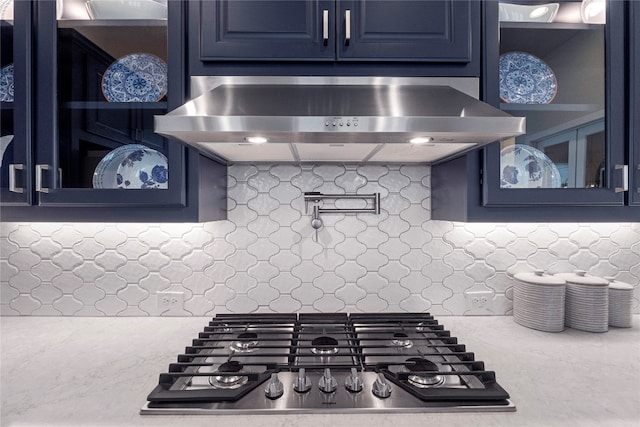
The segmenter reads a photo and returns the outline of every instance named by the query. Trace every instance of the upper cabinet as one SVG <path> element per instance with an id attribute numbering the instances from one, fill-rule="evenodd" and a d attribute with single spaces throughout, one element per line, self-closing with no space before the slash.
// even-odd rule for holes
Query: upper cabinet
<path id="1" fill-rule="evenodd" d="M 542 4 L 532 1 L 517 5 L 508 5 L 489 0 L 485 4 L 483 91 L 485 100 L 513 116 L 527 117 L 526 134 L 492 144 L 482 154 L 474 153 L 466 158 L 433 167 L 434 218 L 473 221 L 505 220 L 510 221 L 605 221 L 640 219 L 639 211 L 628 207 L 629 202 L 637 199 L 628 186 L 630 170 L 629 159 L 638 151 L 628 133 L 628 76 L 637 81 L 637 65 L 630 62 L 638 52 L 627 54 L 627 42 L 628 10 L 634 2 L 621 1 L 585 0 Z M 465 202 L 455 201 L 449 195 L 465 191 L 468 196 Z M 451 179 L 452 172 L 464 168 L 465 173 Z M 632 102 L 637 103 L 637 87 Z"/>
<path id="2" fill-rule="evenodd" d="M 469 0 L 396 1 L 386 0 L 257 0 L 253 1 L 221 0 L 190 0 L 189 5 L 191 75 L 201 75 L 238 72 L 247 69 L 247 62 L 262 62 L 261 66 L 254 66 L 253 73 L 273 73 L 273 66 L 264 62 L 297 62 L 287 66 L 289 71 L 304 72 L 305 68 L 314 70 L 315 74 L 349 73 L 348 69 L 360 72 L 406 75 L 400 69 L 381 64 L 414 62 L 422 65 L 418 72 L 423 74 L 426 68 L 436 75 L 479 75 L 480 2 Z M 341 63 L 336 72 L 335 65 L 337 60 Z M 359 67 L 353 63 L 370 63 Z M 230 68 L 230 62 L 235 62 L 235 69 Z"/>
<path id="3" fill-rule="evenodd" d="M 615 190 L 622 187 L 624 179 L 625 139 L 625 77 L 624 32 L 625 24 L 624 3 L 592 0 L 583 2 L 561 2 L 557 5 L 531 5 L 524 11 L 512 12 L 514 5 L 500 4 L 499 55 L 495 71 L 488 77 L 496 79 L 501 109 L 511 114 L 528 118 L 526 135 L 502 142 L 488 151 L 485 205 L 547 204 L 595 204 L 623 205 L 624 192 Z M 548 8 L 543 15 L 541 8 Z"/>
<path id="4" fill-rule="evenodd" d="M 221 0 L 219 1 L 201 1 L 190 6 L 199 8 L 198 24 L 201 29 L 201 39 L 200 58 L 204 61 L 245 60 L 332 60 L 335 56 L 335 8 L 332 0 L 305 1 L 294 0 L 278 1 L 245 1 Z"/>
<path id="5" fill-rule="evenodd" d="M 28 102 L 32 89 L 30 60 L 31 38 L 30 24 L 31 18 L 31 9 L 29 3 L 19 2 L 13 7 L 0 7 L 0 153 L 0 198 L 3 204 L 14 206 L 28 205 L 31 200 L 30 185 L 30 176 L 25 176 L 24 172 L 32 168 L 29 149 L 31 142 L 30 125 L 32 118 L 31 107 Z"/>
<path id="6" fill-rule="evenodd" d="M 219 1 L 200 1 L 201 59 L 205 61 L 228 60 L 345 60 L 467 62 L 471 61 L 471 2 L 447 0 L 429 1 L 403 1 L 281 0 L 257 1 L 217 0 Z"/>
<path id="7" fill-rule="evenodd" d="M 3 217 L 9 220 L 28 219 L 163 221 L 216 219 L 223 218 L 223 201 L 202 216 L 200 209 L 199 175 L 207 166 L 218 171 L 220 187 L 224 187 L 226 167 L 188 153 L 183 146 L 153 133 L 154 115 L 161 115 L 185 101 L 184 65 L 181 53 L 184 49 L 183 4 L 178 2 L 132 1 L 45 0 L 36 2 L 15 2 L 33 14 L 34 26 L 27 32 L 33 39 L 20 69 L 27 77 L 23 83 L 22 74 L 16 73 L 15 84 L 33 85 L 31 92 L 16 106 L 33 116 L 26 136 L 17 141 L 33 160 L 15 173 L 16 179 L 33 183 L 24 192 L 31 195 L 31 209 L 11 209 L 3 202 Z M 175 41 L 169 50 L 169 8 L 176 17 Z M 17 192 L 12 187 L 7 193 Z"/>
<path id="8" fill-rule="evenodd" d="M 640 2 L 631 2 L 630 6 L 631 10 L 629 14 L 631 20 L 630 25 L 631 32 L 630 37 L 630 44 L 629 54 L 631 63 L 629 69 L 635 72 L 630 73 L 631 78 L 629 94 L 630 94 L 630 155 L 629 154 L 630 162 L 629 168 L 630 178 L 629 190 L 630 204 L 640 207 L 640 71 L 640 30 Z"/>

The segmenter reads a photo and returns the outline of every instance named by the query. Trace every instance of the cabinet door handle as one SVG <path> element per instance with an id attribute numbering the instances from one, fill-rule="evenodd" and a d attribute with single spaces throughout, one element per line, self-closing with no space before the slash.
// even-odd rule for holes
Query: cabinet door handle
<path id="1" fill-rule="evenodd" d="M 638 164 L 637 167 L 638 175 L 636 176 L 640 176 L 640 164 Z M 639 195 L 640 193 L 640 187 L 637 187 L 636 190 Z M 637 180 L 636 181 L 637 183 Z"/>
<path id="2" fill-rule="evenodd" d="M 323 21 L 322 23 L 323 27 L 323 41 L 325 45 L 327 44 L 329 36 L 329 12 L 327 9 L 323 10 Z"/>
<path id="3" fill-rule="evenodd" d="M 42 182 L 43 170 L 48 170 L 50 169 L 49 165 L 43 164 L 37 164 L 36 167 L 36 181 L 35 185 L 36 187 L 36 191 L 39 192 L 48 193 L 50 189 L 47 187 L 43 187 Z"/>
<path id="4" fill-rule="evenodd" d="M 615 187 L 615 191 L 616 193 L 628 191 L 629 183 L 628 177 L 629 177 L 628 169 L 628 165 L 624 165 L 616 164 L 615 166 L 615 170 L 622 170 L 622 187 Z"/>
<path id="5" fill-rule="evenodd" d="M 350 41 L 351 37 L 351 12 L 348 8 L 345 11 L 345 45 L 348 45 Z"/>
<path id="6" fill-rule="evenodd" d="M 16 171 L 25 169 L 23 164 L 9 164 L 9 191 L 17 193 L 24 193 L 24 187 L 17 187 L 16 182 Z"/>

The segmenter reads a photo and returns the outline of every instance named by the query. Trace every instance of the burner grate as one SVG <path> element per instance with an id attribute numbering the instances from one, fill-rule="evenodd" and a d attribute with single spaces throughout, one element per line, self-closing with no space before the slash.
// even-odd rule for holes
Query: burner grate
<path id="1" fill-rule="evenodd" d="M 353 368 L 365 378 L 375 378 L 380 373 L 390 382 L 426 408 L 437 404 L 443 407 L 487 405 L 512 408 L 505 390 L 495 382 L 495 372 L 486 370 L 482 361 L 475 361 L 475 355 L 428 313 L 351 314 L 339 313 L 268 314 L 224 314 L 215 316 L 185 350 L 160 378 L 159 383 L 147 398 L 154 405 L 170 404 L 188 406 L 206 402 L 220 404 L 226 407 L 250 405 L 239 401 L 249 394 L 254 399 L 264 393 L 257 388 L 269 379 L 272 373 L 295 375 L 304 368 L 308 375 L 321 375 L 327 367 L 341 378 L 346 378 Z M 391 405 L 396 400 L 392 398 L 387 401 Z M 264 405 L 275 405 L 274 400 Z"/>

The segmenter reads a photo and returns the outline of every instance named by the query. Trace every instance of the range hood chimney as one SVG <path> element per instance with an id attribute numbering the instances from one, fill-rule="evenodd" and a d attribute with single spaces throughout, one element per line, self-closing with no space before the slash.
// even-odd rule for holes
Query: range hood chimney
<path id="1" fill-rule="evenodd" d="M 265 161 L 277 162 L 320 161 L 345 162 L 410 162 L 431 163 L 460 154 L 498 140 L 525 133 L 525 118 L 513 117 L 477 99 L 478 80 L 470 78 L 316 77 L 192 77 L 192 100 L 164 116 L 155 116 L 155 132 L 177 139 L 205 154 L 212 154 L 232 162 Z"/>

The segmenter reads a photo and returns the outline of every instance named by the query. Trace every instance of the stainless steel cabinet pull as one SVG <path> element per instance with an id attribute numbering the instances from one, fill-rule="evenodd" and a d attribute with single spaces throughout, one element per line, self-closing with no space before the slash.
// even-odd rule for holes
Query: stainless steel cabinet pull
<path id="1" fill-rule="evenodd" d="M 328 42 L 329 34 L 329 11 L 327 10 L 323 10 L 323 40 L 325 44 Z"/>
<path id="2" fill-rule="evenodd" d="M 638 176 L 640 176 L 640 164 L 638 164 L 637 169 L 639 173 L 638 172 Z M 640 193 L 640 187 L 637 187 L 636 190 L 639 195 Z M 636 181 L 637 183 L 637 180 Z"/>
<path id="3" fill-rule="evenodd" d="M 350 41 L 351 37 L 351 12 L 348 8 L 346 11 L 345 9 L 345 44 L 348 45 Z"/>
<path id="4" fill-rule="evenodd" d="M 24 188 L 16 186 L 16 171 L 19 170 L 23 170 L 25 165 L 21 164 L 10 164 L 9 167 L 9 191 L 17 193 L 24 193 Z"/>
<path id="5" fill-rule="evenodd" d="M 47 187 L 43 187 L 42 182 L 43 169 L 44 170 L 48 170 L 50 169 L 49 165 L 43 164 L 37 164 L 36 167 L 36 191 L 39 192 L 48 193 L 50 189 Z"/>
<path id="6" fill-rule="evenodd" d="M 615 190 L 616 193 L 628 191 L 629 183 L 628 177 L 629 177 L 628 165 L 624 165 L 616 164 L 615 166 L 615 170 L 622 170 L 622 187 L 616 187 Z"/>

